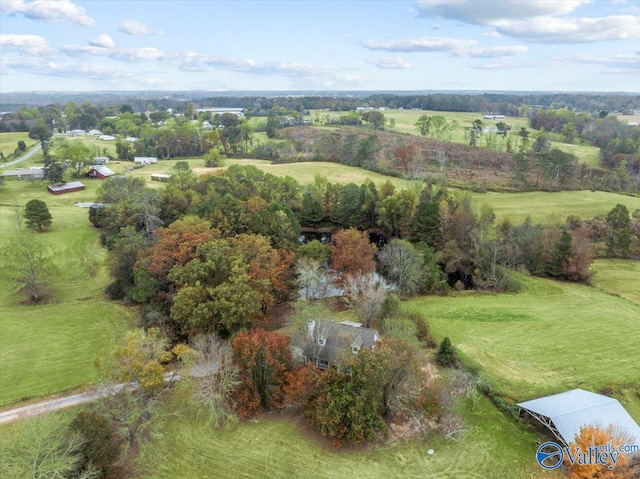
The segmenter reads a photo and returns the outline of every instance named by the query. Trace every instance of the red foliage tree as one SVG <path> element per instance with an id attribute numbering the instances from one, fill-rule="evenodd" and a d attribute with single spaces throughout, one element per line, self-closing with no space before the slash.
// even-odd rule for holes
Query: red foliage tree
<path id="1" fill-rule="evenodd" d="M 336 232 L 333 236 L 332 241 L 330 261 L 332 267 L 336 273 L 336 283 L 340 286 L 344 285 L 348 277 L 356 275 L 371 273 L 375 270 L 375 262 L 374 255 L 377 248 L 370 242 L 368 233 L 359 231 L 353 227 Z"/>
<path id="2" fill-rule="evenodd" d="M 290 338 L 275 332 L 269 332 L 262 329 L 253 329 L 248 331 L 242 331 L 237 334 L 232 343 L 234 359 L 239 368 L 239 376 L 241 383 L 238 389 L 236 399 L 240 413 L 247 417 L 254 415 L 261 408 L 268 409 L 281 406 L 287 402 L 287 374 L 293 371 L 293 361 L 290 349 Z"/>
<path id="3" fill-rule="evenodd" d="M 164 279 L 175 264 L 184 265 L 196 256 L 196 250 L 197 246 L 219 236 L 218 232 L 212 229 L 208 221 L 195 217 L 185 217 L 184 219 L 176 221 L 167 227 L 158 229 L 154 234 L 156 242 L 150 249 L 148 254 L 149 264 L 148 268 L 150 273 L 157 278 Z"/>

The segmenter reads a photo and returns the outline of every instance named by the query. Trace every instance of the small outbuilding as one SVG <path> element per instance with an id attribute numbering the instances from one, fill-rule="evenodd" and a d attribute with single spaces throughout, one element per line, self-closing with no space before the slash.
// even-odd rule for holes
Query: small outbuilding
<path id="1" fill-rule="evenodd" d="M 106 166 L 109 162 L 109 158 L 107 157 L 95 157 L 93 161 L 93 165 L 104 166 Z"/>
<path id="2" fill-rule="evenodd" d="M 171 174 L 166 174 L 156 173 L 151 175 L 151 180 L 154 181 L 164 182 L 168 182 L 171 177 Z"/>
<path id="3" fill-rule="evenodd" d="M 574 441 L 582 426 L 599 424 L 605 427 L 609 425 L 619 428 L 629 435 L 632 444 L 640 444 L 640 427 L 619 402 L 614 398 L 579 389 L 569 391 L 516 404 L 550 430 L 557 439 L 566 445 Z"/>
<path id="4" fill-rule="evenodd" d="M 77 180 L 76 182 L 72 182 L 66 183 L 62 185 L 57 186 L 53 186 L 49 185 L 46 190 L 55 195 L 63 194 L 78 191 L 85 189 L 85 185 Z"/>
<path id="5" fill-rule="evenodd" d="M 134 163 L 139 164 L 145 165 L 158 163 L 156 162 L 159 160 L 155 157 L 134 157 Z"/>
<path id="6" fill-rule="evenodd" d="M 115 172 L 105 166 L 95 165 L 87 172 L 87 176 L 91 178 L 101 179 L 105 179 L 115 174 Z"/>
<path id="7" fill-rule="evenodd" d="M 362 348 L 373 348 L 376 342 L 380 340 L 380 336 L 376 330 L 362 327 L 360 323 L 345 321 L 338 323 L 330 321 L 319 320 L 309 322 L 306 345 L 303 352 L 303 357 L 320 369 L 328 369 L 335 361 L 353 354 L 357 354 Z"/>
<path id="8" fill-rule="evenodd" d="M 19 169 L 3 171 L 2 176 L 5 177 L 11 177 L 16 178 L 20 180 L 25 179 L 32 181 L 38 179 L 43 179 L 44 175 L 44 170 L 41 168 L 31 167 L 33 168 L 27 169 L 19 168 Z"/>

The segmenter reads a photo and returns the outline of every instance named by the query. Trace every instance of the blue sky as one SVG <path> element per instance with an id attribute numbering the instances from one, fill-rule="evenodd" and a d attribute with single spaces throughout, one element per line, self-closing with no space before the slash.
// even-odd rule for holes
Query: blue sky
<path id="1" fill-rule="evenodd" d="M 640 0 L 495 0 L 335 1 L 314 0 L 276 1 L 140 1 L 0 0 L 0 91 L 159 90 L 491 90 L 614 91 L 640 92 Z"/>

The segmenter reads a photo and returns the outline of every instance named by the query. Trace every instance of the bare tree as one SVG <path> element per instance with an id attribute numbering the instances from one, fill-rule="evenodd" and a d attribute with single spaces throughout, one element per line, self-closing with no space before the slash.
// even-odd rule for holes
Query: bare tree
<path id="1" fill-rule="evenodd" d="M 379 316 L 384 301 L 387 296 L 390 287 L 384 279 L 372 273 L 349 276 L 346 281 L 344 287 L 345 298 L 351 307 L 353 307 L 358 317 L 366 327 L 370 327 L 372 322 Z"/>
<path id="2" fill-rule="evenodd" d="M 197 359 L 191 370 L 191 374 L 196 380 L 197 402 L 206 407 L 210 414 L 212 421 L 216 424 L 221 424 L 237 420 L 233 412 L 235 404 L 232 399 L 232 393 L 239 384 L 237 365 L 233 362 L 233 352 L 230 344 L 213 334 L 196 336 L 191 343 L 192 348 L 198 353 Z"/>
<path id="3" fill-rule="evenodd" d="M 331 286 L 331 278 L 324 267 L 319 261 L 305 258 L 301 258 L 298 262 L 297 266 L 299 277 L 299 284 L 305 299 L 307 300 L 320 299 L 326 296 Z"/>

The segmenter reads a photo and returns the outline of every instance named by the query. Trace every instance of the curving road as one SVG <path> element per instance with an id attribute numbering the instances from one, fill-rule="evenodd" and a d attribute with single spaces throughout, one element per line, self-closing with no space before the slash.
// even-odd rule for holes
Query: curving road
<path id="1" fill-rule="evenodd" d="M 41 150 L 41 146 L 38 142 L 38 144 L 22 156 L 16 159 L 9 162 L 0 164 L 0 169 L 6 168 L 27 160 L 33 156 L 35 154 Z"/>

